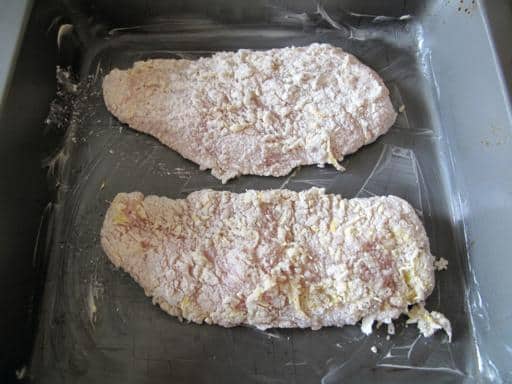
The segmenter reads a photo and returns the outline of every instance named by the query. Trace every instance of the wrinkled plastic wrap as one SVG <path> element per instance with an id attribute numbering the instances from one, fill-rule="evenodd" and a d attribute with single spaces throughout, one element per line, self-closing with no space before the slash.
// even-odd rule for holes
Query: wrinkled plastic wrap
<path id="1" fill-rule="evenodd" d="M 445 138 L 439 125 L 434 101 L 439 90 L 429 66 L 429 52 L 423 40 L 422 24 L 413 16 L 362 15 L 340 10 L 332 11 L 319 4 L 313 12 L 289 11 L 274 3 L 268 26 L 224 26 L 209 20 L 192 17 L 110 30 L 85 48 L 78 74 L 58 70 L 61 96 L 53 105 L 47 122 L 49 130 L 66 129 L 66 136 L 61 148 L 48 162 L 50 180 L 58 189 L 58 199 L 48 207 L 43 225 L 48 227 L 48 239 L 41 239 L 35 254 L 47 260 L 47 277 L 35 350 L 28 375 L 36 382 L 213 383 L 313 383 L 365 382 L 378 379 L 382 383 L 412 382 L 471 382 L 488 374 L 475 342 L 464 279 L 467 262 L 464 251 L 454 239 L 452 216 L 455 208 L 444 182 Z M 388 336 L 384 326 L 365 337 L 358 325 L 317 330 L 281 329 L 262 331 L 246 327 L 229 328 L 183 323 L 159 310 L 127 274 L 113 268 L 100 247 L 99 233 L 108 204 L 118 192 L 137 191 L 180 199 L 193 191 L 208 188 L 241 192 L 250 189 L 286 188 L 300 191 L 315 186 L 348 198 L 394 194 L 412 203 L 426 226 L 433 254 L 448 260 L 448 270 L 436 273 L 436 287 L 425 307 L 444 313 L 452 322 L 453 340 L 450 344 L 442 331 L 429 338 L 420 336 L 416 326 L 406 326 L 404 317 L 396 322 L 396 335 Z M 150 58 L 197 58 L 220 50 L 255 49 L 305 45 L 314 42 L 327 42 L 345 49 L 376 70 L 384 78 L 399 116 L 389 133 L 342 161 L 346 171 L 342 173 L 332 168 L 303 167 L 281 178 L 244 176 L 225 184 L 150 137 L 131 130 L 108 113 L 102 99 L 101 80 L 113 68 L 127 68 L 135 61 Z M 78 33 L 80 26 L 65 24 L 59 34 L 59 46 L 74 41 L 65 35 Z"/>

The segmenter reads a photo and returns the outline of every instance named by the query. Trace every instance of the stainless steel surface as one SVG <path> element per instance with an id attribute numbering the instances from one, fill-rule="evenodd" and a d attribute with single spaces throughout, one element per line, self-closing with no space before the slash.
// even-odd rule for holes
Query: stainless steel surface
<path id="1" fill-rule="evenodd" d="M 0 41 L 0 110 L 3 104 L 4 94 L 8 88 L 9 82 L 17 57 L 21 39 L 23 34 L 30 9 L 31 0 L 19 0 L 17 1 L 0 1 L 0 34 L 3 38 Z"/>
<path id="2" fill-rule="evenodd" d="M 28 371 L 33 382 L 232 382 L 299 383 L 374 382 L 506 382 L 512 379 L 509 363 L 512 334 L 506 323 L 511 309 L 502 307 L 512 283 L 507 277 L 507 233 L 511 218 L 498 212 L 510 212 L 511 177 L 505 170 L 512 157 L 511 120 L 507 90 L 488 31 L 488 18 L 480 2 L 431 1 L 425 6 L 412 2 L 317 3 L 255 2 L 243 8 L 226 0 L 207 4 L 199 1 L 175 7 L 163 2 L 148 3 L 128 2 L 122 10 L 116 2 L 99 3 L 92 12 L 69 2 L 74 17 L 59 19 L 54 27 L 61 31 L 60 60 L 73 65 L 70 77 L 60 70 L 61 89 L 66 89 L 52 106 L 46 128 L 51 132 L 64 124 L 67 132 L 61 148 L 48 164 L 57 195 L 43 222 L 50 236 L 43 247 L 39 244 L 35 260 L 48 265 L 35 347 Z M 182 323 L 157 309 L 129 277 L 111 266 L 99 246 L 99 231 L 108 203 L 117 192 L 138 190 L 150 194 L 178 197 L 202 188 L 233 190 L 282 188 L 301 190 L 315 185 L 347 197 L 394 194 L 406 199 L 415 207 L 426 225 L 434 254 L 449 260 L 449 270 L 437 274 L 437 286 L 426 307 L 443 312 L 452 322 L 455 340 L 450 344 L 441 332 L 428 339 L 419 336 L 415 327 L 404 327 L 404 319 L 398 321 L 397 334 L 387 340 L 384 328 L 367 337 L 355 326 L 340 329 L 259 331 L 249 328 L 226 328 Z M 209 174 L 149 137 L 129 129 L 107 113 L 101 97 L 101 78 L 113 67 L 129 67 L 134 61 L 152 57 L 199 57 L 219 50 L 258 49 L 307 44 L 318 41 L 343 47 L 376 70 L 388 84 L 396 108 L 406 107 L 389 133 L 342 162 L 348 171 L 341 173 L 332 168 L 304 167 L 283 178 L 243 177 L 223 185 Z M 75 75 L 81 80 L 76 92 L 73 79 Z M 72 119 L 65 119 L 65 110 L 72 110 Z"/>

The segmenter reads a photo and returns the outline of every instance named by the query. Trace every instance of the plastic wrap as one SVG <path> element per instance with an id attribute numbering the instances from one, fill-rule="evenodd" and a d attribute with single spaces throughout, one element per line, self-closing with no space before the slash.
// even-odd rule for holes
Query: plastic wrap
<path id="1" fill-rule="evenodd" d="M 192 382 L 325 383 L 379 381 L 387 383 L 408 382 L 414 379 L 432 382 L 470 382 L 497 374 L 479 352 L 469 310 L 485 320 L 485 309 L 482 303 L 468 302 L 464 271 L 469 268 L 463 247 L 455 241 L 453 214 L 458 209 L 449 192 L 444 174 L 446 137 L 439 125 L 435 102 L 440 90 L 429 63 L 429 51 L 424 41 L 421 23 L 412 15 L 366 15 L 316 4 L 312 11 L 289 10 L 277 3 L 270 3 L 269 25 L 227 26 L 208 19 L 191 17 L 163 20 L 156 23 L 103 30 L 100 38 L 87 41 L 78 72 L 58 71 L 63 96 L 54 103 L 48 121 L 48 129 L 66 129 L 65 141 L 49 163 L 50 180 L 58 189 L 58 198 L 48 209 L 44 223 L 50 230 L 44 246 L 39 245 L 36 255 L 48 261 L 47 278 L 37 341 L 29 374 L 36 382 Z M 124 272 L 115 270 L 100 248 L 99 233 L 108 202 L 119 192 L 134 191 L 178 198 L 198 189 L 209 188 L 239 192 L 249 189 L 284 188 L 302 190 L 314 186 L 348 197 L 395 194 L 411 202 L 426 225 L 434 255 L 448 259 L 448 270 L 436 273 L 436 287 L 426 307 L 443 313 L 452 321 L 454 336 L 450 344 L 443 332 L 424 339 L 414 326 L 406 326 L 404 317 L 396 322 L 396 334 L 388 336 L 384 326 L 365 337 L 357 325 L 319 330 L 279 329 L 264 331 L 241 327 L 226 329 L 220 327 L 182 323 L 152 305 L 139 286 Z M 134 61 L 158 57 L 195 58 L 218 51 L 242 48 L 259 49 L 307 44 L 324 41 L 343 48 L 376 70 L 384 78 L 399 116 L 389 133 L 342 161 L 346 171 L 341 173 L 333 168 L 303 167 L 281 178 L 244 176 L 225 184 L 150 137 L 127 128 L 108 113 L 102 101 L 101 80 L 113 67 L 128 68 Z M 59 35 L 59 45 L 72 42 L 65 34 L 80 34 L 76 25 L 67 24 Z"/>

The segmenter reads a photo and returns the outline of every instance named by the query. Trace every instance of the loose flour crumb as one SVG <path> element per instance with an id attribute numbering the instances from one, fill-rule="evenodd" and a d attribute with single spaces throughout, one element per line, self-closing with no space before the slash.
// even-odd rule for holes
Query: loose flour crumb
<path id="1" fill-rule="evenodd" d="M 441 257 L 434 262 L 434 267 L 435 267 L 437 271 L 447 270 L 448 265 L 448 261 L 445 259 Z"/>

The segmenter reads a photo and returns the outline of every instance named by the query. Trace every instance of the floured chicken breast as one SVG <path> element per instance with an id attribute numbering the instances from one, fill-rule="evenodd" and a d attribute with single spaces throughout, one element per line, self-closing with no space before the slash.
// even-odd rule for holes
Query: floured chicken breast
<path id="1" fill-rule="evenodd" d="M 313 44 L 307 47 L 275 49 L 264 51 L 241 50 L 237 52 L 219 52 L 210 57 L 196 60 L 161 59 L 138 62 L 129 70 L 112 70 L 103 80 L 103 93 L 107 108 L 121 121 L 142 132 L 150 134 L 185 157 L 199 164 L 202 170 L 212 168 L 212 174 L 224 182 L 239 175 L 247 174 L 280 176 L 285 175 L 299 165 L 317 164 L 321 166 L 328 163 L 340 169 L 338 162 L 346 155 L 373 141 L 388 130 L 395 120 L 396 114 L 391 103 L 388 90 L 377 73 L 340 48 L 324 44 Z"/>
<path id="2" fill-rule="evenodd" d="M 186 199 L 176 200 L 154 196 L 145 197 L 139 192 L 118 194 L 108 210 L 101 233 L 102 246 L 113 264 L 124 269 L 135 279 L 162 309 L 172 315 L 198 323 L 218 324 L 227 327 L 245 324 L 264 329 L 271 327 L 296 327 L 318 329 L 325 326 L 341 326 L 362 321 L 363 331 L 371 334 L 373 321 L 378 321 L 389 324 L 416 303 L 422 304 L 434 287 L 434 261 L 425 231 L 413 208 L 405 201 L 394 196 L 365 198 L 346 200 L 315 188 L 299 193 L 287 190 L 251 191 L 240 194 L 207 190 L 192 193 Z M 441 327 L 449 331 L 449 322 L 439 313 L 429 317 L 427 311 L 415 310 L 415 320 L 430 334 Z"/>

